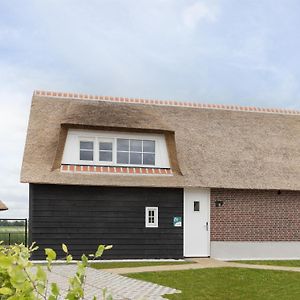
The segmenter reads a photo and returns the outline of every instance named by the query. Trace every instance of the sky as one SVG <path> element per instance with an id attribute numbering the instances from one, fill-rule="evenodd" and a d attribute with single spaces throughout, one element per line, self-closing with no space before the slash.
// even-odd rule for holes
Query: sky
<path id="1" fill-rule="evenodd" d="M 0 192 L 0 198 L 10 209 L 6 212 L 0 212 L 1 218 L 22 218 L 28 216 L 28 185 L 19 183 L 21 166 L 32 94 L 35 89 L 86 93 L 100 95 L 169 99 L 210 103 L 300 109 L 300 0 L 117 0 L 2 0 L 0 4 Z"/>

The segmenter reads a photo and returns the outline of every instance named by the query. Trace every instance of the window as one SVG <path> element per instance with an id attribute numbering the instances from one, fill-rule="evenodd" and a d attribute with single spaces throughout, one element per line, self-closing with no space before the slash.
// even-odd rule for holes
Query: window
<path id="1" fill-rule="evenodd" d="M 151 140 L 126 139 L 117 139 L 117 163 L 120 164 L 143 165 L 155 165 L 155 141 Z"/>
<path id="2" fill-rule="evenodd" d="M 94 151 L 94 142 L 92 141 L 80 141 L 80 160 L 91 161 L 93 161 L 94 157 L 93 153 Z"/>
<path id="3" fill-rule="evenodd" d="M 99 161 L 106 162 L 112 162 L 113 158 L 113 143 L 111 142 L 106 142 L 102 141 L 100 142 L 99 143 Z"/>
<path id="4" fill-rule="evenodd" d="M 194 211 L 200 211 L 200 202 L 198 201 L 194 201 Z"/>
<path id="5" fill-rule="evenodd" d="M 145 227 L 158 227 L 158 207 L 146 207 L 145 210 Z"/>
<path id="6" fill-rule="evenodd" d="M 164 135 L 160 134 L 135 132 L 83 130 L 71 130 L 68 134 L 64 150 L 62 161 L 63 164 L 68 164 L 92 166 L 98 166 L 144 168 L 161 168 L 170 169 L 169 156 Z"/>

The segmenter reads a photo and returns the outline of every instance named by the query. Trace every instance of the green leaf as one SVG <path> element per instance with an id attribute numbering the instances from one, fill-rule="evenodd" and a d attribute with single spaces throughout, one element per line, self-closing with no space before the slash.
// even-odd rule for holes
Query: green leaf
<path id="1" fill-rule="evenodd" d="M 47 259 L 54 260 L 56 259 L 56 253 L 53 249 L 49 248 L 45 248 L 45 253 L 47 257 Z"/>
<path id="2" fill-rule="evenodd" d="M 73 259 L 72 255 L 70 254 L 68 255 L 67 255 L 66 259 L 69 264 Z"/>
<path id="3" fill-rule="evenodd" d="M 68 254 L 68 248 L 67 247 L 63 242 L 62 246 L 62 250 L 67 254 Z"/>
<path id="4" fill-rule="evenodd" d="M 107 245 L 106 247 L 105 245 L 105 250 L 109 250 L 113 248 L 113 245 Z"/>
<path id="5" fill-rule="evenodd" d="M 39 280 L 45 282 L 47 280 L 47 276 L 46 273 L 41 266 L 39 266 L 37 267 L 36 278 Z"/>
<path id="6" fill-rule="evenodd" d="M 82 262 L 84 267 L 87 266 L 88 262 L 88 258 L 84 253 L 81 257 Z"/>
<path id="7" fill-rule="evenodd" d="M 95 256 L 96 258 L 101 257 L 105 249 L 105 246 L 103 245 L 99 245 L 97 250 L 95 254 Z"/>
<path id="8" fill-rule="evenodd" d="M 4 256 L 4 255 L 2 256 L 1 254 L 0 259 L 0 264 L 1 268 L 7 268 L 11 266 L 13 262 L 14 258 L 13 260 L 13 257 L 9 256 Z"/>
<path id="9" fill-rule="evenodd" d="M 52 283 L 51 286 L 51 293 L 56 297 L 59 295 L 60 291 L 58 285 L 56 283 Z"/>
<path id="10" fill-rule="evenodd" d="M 7 287 L 4 287 L 0 288 L 0 294 L 5 295 L 10 295 L 14 292 L 9 288 Z"/>

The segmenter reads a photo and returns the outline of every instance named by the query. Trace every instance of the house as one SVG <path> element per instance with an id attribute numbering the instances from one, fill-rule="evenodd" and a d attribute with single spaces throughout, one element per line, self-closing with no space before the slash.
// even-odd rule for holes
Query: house
<path id="1" fill-rule="evenodd" d="M 75 256 L 93 252 L 99 243 L 113 244 L 113 249 L 104 254 L 107 259 L 173 258 L 192 257 L 211 257 L 223 259 L 265 259 L 300 258 L 300 111 L 269 109 L 139 99 L 95 96 L 70 93 L 34 91 L 20 181 L 29 184 L 30 222 L 29 231 L 30 241 L 36 241 L 40 248 L 34 258 L 43 258 L 43 247 L 59 248 L 65 242 Z"/>

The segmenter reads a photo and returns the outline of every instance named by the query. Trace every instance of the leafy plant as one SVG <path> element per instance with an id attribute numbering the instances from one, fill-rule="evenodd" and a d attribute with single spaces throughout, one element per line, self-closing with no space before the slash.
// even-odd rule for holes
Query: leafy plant
<path id="1" fill-rule="evenodd" d="M 41 265 L 34 266 L 30 260 L 31 254 L 39 248 L 33 244 L 29 247 L 26 247 L 22 244 L 18 245 L 4 246 L 1 241 L 0 246 L 0 300 L 53 300 L 62 299 L 61 291 L 57 283 L 49 283 L 47 273 L 51 272 L 53 264 L 57 258 L 56 252 L 50 248 L 46 248 L 45 252 L 47 264 L 47 270 Z M 67 294 L 63 298 L 67 300 L 79 300 L 84 298 L 84 289 L 86 278 L 86 269 L 89 265 L 89 261 L 88 257 L 93 260 L 102 256 L 103 252 L 112 248 L 112 246 L 99 245 L 96 252 L 87 256 L 83 254 L 80 261 L 77 262 L 77 267 L 75 275 L 69 278 L 69 286 Z M 71 254 L 70 254 L 66 245 L 62 243 L 62 249 L 66 256 L 66 263 L 70 263 L 74 260 Z M 102 290 L 102 299 L 112 299 L 110 296 L 106 298 L 106 289 Z M 93 300 L 97 300 L 96 295 Z"/>

